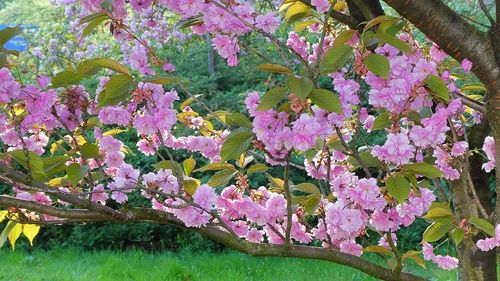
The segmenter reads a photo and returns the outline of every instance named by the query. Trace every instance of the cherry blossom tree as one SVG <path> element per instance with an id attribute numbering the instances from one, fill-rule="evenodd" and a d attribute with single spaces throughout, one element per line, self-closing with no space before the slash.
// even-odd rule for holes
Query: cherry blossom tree
<path id="1" fill-rule="evenodd" d="M 12 188 L 0 197 L 0 220 L 9 220 L 0 237 L 0 246 L 8 239 L 13 247 L 22 233 L 32 242 L 41 225 L 103 221 L 159 223 L 188 228 L 235 249 L 252 255 L 294 257 L 324 260 L 347 265 L 383 280 L 425 280 L 404 270 L 410 259 L 423 266 L 430 260 L 445 271 L 459 267 L 462 280 L 496 280 L 496 247 L 500 246 L 500 201 L 494 206 L 491 199 L 499 192 L 496 153 L 500 128 L 499 105 L 500 27 L 483 1 L 478 3 L 489 21 L 486 25 L 462 17 L 439 0 L 385 0 L 400 16 L 388 16 L 380 1 L 356 0 L 266 1 L 172 0 L 53 0 L 54 4 L 64 5 L 79 41 L 102 26 L 111 32 L 124 54 L 118 59 L 95 57 L 69 64 L 65 70 L 49 77 L 38 73 L 34 83 L 25 83 L 17 70 L 23 66 L 11 57 L 18 53 L 1 48 L 0 60 L 0 136 L 1 142 L 0 180 Z M 237 65 L 242 52 L 253 51 L 261 60 L 255 68 L 270 73 L 270 88 L 264 93 L 250 91 L 245 98 L 246 113 L 209 109 L 200 97 L 186 88 L 189 78 L 175 76 L 175 64 L 157 54 L 174 28 L 199 36 L 210 35 L 212 46 L 230 67 Z M 430 224 L 413 250 L 403 252 L 397 242 L 397 232 L 418 220 L 426 219 Z M 132 166 L 125 157 L 138 152 L 157 161 L 153 169 Z M 438 241 L 453 241 L 459 257 L 437 254 Z M 254 41 L 273 49 L 277 56 L 267 56 L 257 44 L 252 49 L 241 43 L 244 37 L 264 39 Z M 136 132 L 139 139 L 135 148 L 125 146 L 119 135 L 127 131 Z M 180 149 L 207 160 L 203 166 L 192 157 L 177 160 L 171 152 Z M 268 176 L 267 186 L 251 186 L 249 177 L 260 172 Z M 130 194 L 142 195 L 149 202 L 141 207 L 127 204 Z M 9 27 L 0 33 L 1 46 L 21 30 Z M 385 259 L 386 267 L 363 258 L 363 253 L 377 253 Z M 96 91 L 85 88 L 81 81 L 98 76 L 100 83 Z M 293 182 L 289 175 L 304 170 L 309 178 L 304 182 Z M 413 26 L 428 36 L 426 40 L 416 40 Z M 384 138 L 380 144 L 367 140 L 374 134 Z M 192 103 L 200 104 L 206 115 L 192 109 Z M 377 243 L 368 243 L 367 236 L 379 238 Z M 495 184 L 494 192 L 489 191 L 489 177 Z M 201 181 L 202 175 L 210 175 L 210 181 Z"/>

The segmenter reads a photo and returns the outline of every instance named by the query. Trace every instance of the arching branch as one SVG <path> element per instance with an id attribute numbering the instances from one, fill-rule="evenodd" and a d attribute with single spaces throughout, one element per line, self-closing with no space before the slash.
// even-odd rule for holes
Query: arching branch
<path id="1" fill-rule="evenodd" d="M 116 211 L 122 216 L 110 215 L 107 210 L 99 209 L 95 211 L 83 209 L 66 209 L 49 206 L 8 196 L 0 195 L 0 206 L 20 208 L 65 219 L 88 222 L 95 221 L 113 221 L 122 223 L 143 222 L 147 222 L 172 225 L 179 228 L 188 229 L 199 233 L 209 238 L 241 252 L 256 256 L 294 257 L 299 258 L 323 260 L 341 264 L 357 269 L 370 275 L 383 280 L 422 281 L 426 279 L 407 273 L 403 273 L 396 275 L 389 269 L 383 267 L 359 257 L 344 253 L 333 249 L 299 245 L 276 245 L 261 243 L 253 243 L 240 239 L 216 226 L 208 226 L 200 228 L 189 228 L 180 220 L 170 213 L 158 210 L 147 208 L 124 208 Z M 0 163 L 0 172 L 3 177 L 22 179 L 25 175 L 19 172 L 11 170 Z M 43 187 L 45 184 L 32 180 L 32 184 Z M 6 171 L 16 172 L 13 175 Z M 70 194 L 67 194 L 68 197 L 76 197 Z M 74 200 L 70 198 L 66 198 L 70 202 Z M 65 223 L 65 220 L 61 220 L 61 224 Z"/>

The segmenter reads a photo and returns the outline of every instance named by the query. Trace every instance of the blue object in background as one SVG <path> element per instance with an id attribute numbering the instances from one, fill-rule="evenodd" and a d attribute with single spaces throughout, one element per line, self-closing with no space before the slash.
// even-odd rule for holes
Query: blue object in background
<path id="1" fill-rule="evenodd" d="M 26 51 L 28 47 L 28 41 L 21 35 L 19 35 L 14 37 L 6 43 L 3 47 L 6 49 L 20 51 L 18 52 Z M 4 25 L 0 24 L 0 30 L 2 30 L 6 28 L 7 27 L 13 27 L 16 25 Z"/>

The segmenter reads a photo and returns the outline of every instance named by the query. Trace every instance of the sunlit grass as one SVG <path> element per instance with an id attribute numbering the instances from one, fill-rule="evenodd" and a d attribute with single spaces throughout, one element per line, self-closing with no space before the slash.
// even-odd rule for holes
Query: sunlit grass
<path id="1" fill-rule="evenodd" d="M 168 253 L 151 253 L 140 251 L 115 252 L 109 251 L 81 252 L 75 249 L 63 249 L 48 251 L 34 251 L 30 253 L 23 250 L 11 251 L 3 248 L 0 252 L 0 280 L 20 280 L 24 281 L 107 280 L 113 281 L 130 280 L 145 280 L 149 281 L 160 280 L 205 281 L 222 280 L 226 281 L 243 280 L 273 281 L 288 280 L 296 281 L 333 280 L 377 280 L 361 272 L 351 268 L 323 261 L 306 260 L 287 258 L 265 257 L 253 257 L 230 251 L 223 253 L 184 253 L 180 254 Z M 411 271 L 435 280 L 456 280 L 456 272 L 443 272 L 432 267 L 428 270 L 418 269 L 416 265 L 409 267 Z"/>

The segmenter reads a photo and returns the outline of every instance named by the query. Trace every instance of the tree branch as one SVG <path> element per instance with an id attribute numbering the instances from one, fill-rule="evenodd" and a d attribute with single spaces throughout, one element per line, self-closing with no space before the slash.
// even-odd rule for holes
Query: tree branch
<path id="1" fill-rule="evenodd" d="M 25 209 L 36 212 L 60 218 L 64 218 L 82 220 L 100 221 L 109 220 L 109 217 L 96 212 L 91 211 L 82 209 L 64 209 L 24 200 L 4 195 L 0 195 L 0 206 L 7 207 L 13 207 Z"/>
<path id="2" fill-rule="evenodd" d="M 356 29 L 359 25 L 361 23 L 357 19 L 352 16 L 341 13 L 332 9 L 330 12 L 329 16 L 334 19 L 341 23 L 342 23 L 348 26 L 352 29 Z M 312 8 L 314 8 L 311 3 L 311 0 L 298 0 L 301 2 L 311 7 Z"/>
<path id="3" fill-rule="evenodd" d="M 422 281 L 426 279 L 407 273 L 401 273 L 399 277 L 394 275 L 392 271 L 376 264 L 355 256 L 331 249 L 311 246 L 291 245 L 287 245 L 255 244 L 238 238 L 216 226 L 208 226 L 200 228 L 187 228 L 182 221 L 176 218 L 173 214 L 148 208 L 125 208 L 117 210 L 110 214 L 104 213 L 102 209 L 98 211 L 75 209 L 63 209 L 2 195 L 0 198 L 0 206 L 21 208 L 62 218 L 67 218 L 70 223 L 74 220 L 87 222 L 92 221 L 100 221 L 104 220 L 124 223 L 139 222 L 150 222 L 162 224 L 166 224 L 185 229 L 189 229 L 197 232 L 236 250 L 255 256 L 268 256 L 291 257 L 323 260 L 337 263 L 351 267 L 359 270 L 377 278 L 384 280 Z M 12 170 L 2 163 L 0 163 L 0 173 L 7 178 L 13 178 L 23 182 L 27 176 L 19 172 Z M 37 188 L 51 188 L 33 180 L 32 184 L 37 185 Z M 61 200 L 76 201 L 74 196 L 67 194 L 68 198 L 61 198 Z M 67 220 L 61 220 L 60 223 L 65 223 Z M 121 215 L 116 217 L 115 212 Z"/>
<path id="4" fill-rule="evenodd" d="M 0 176 L 3 176 L 15 183 L 20 183 L 25 185 L 34 187 L 46 193 L 56 197 L 61 200 L 75 205 L 81 208 L 107 215 L 114 217 L 126 219 L 125 215 L 109 207 L 96 203 L 84 199 L 61 191 L 45 184 L 34 180 L 30 181 L 29 177 L 25 174 L 14 170 L 10 168 L 5 164 L 0 162 Z"/>

